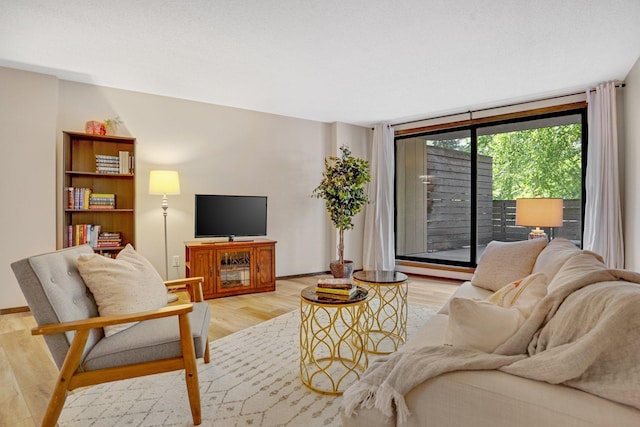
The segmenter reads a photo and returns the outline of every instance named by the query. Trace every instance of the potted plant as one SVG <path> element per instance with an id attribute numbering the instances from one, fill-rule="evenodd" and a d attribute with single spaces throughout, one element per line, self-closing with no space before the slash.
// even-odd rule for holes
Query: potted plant
<path id="1" fill-rule="evenodd" d="M 332 262 L 330 267 L 334 278 L 351 277 L 353 270 L 353 261 L 344 261 L 344 231 L 354 228 L 352 219 L 369 200 L 365 192 L 365 185 L 370 181 L 369 162 L 363 159 L 353 157 L 348 147 L 344 145 L 340 147 L 341 157 L 332 156 L 325 159 L 325 169 L 322 180 L 319 186 L 313 190 L 312 197 L 324 199 L 326 208 L 334 225 L 339 231 L 338 260 Z"/>

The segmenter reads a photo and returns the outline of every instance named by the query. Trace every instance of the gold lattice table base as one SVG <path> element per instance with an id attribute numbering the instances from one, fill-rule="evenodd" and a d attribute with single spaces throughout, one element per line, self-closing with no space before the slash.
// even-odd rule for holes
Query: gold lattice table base
<path id="1" fill-rule="evenodd" d="M 366 338 L 361 329 L 367 298 L 367 292 L 361 288 L 360 297 L 353 301 L 328 304 L 320 302 L 315 297 L 315 286 L 311 286 L 302 291 L 300 311 L 301 315 L 300 336 L 300 376 L 302 383 L 312 390 L 327 394 L 342 394 L 347 388 L 361 377 L 368 365 L 367 355 L 364 351 Z"/>
<path id="2" fill-rule="evenodd" d="M 371 354 L 388 354 L 397 350 L 406 341 L 408 312 L 407 306 L 408 278 L 405 274 L 393 271 L 360 271 L 353 274 L 354 282 L 369 291 L 370 298 L 366 307 L 366 312 L 363 321 L 363 328 L 366 335 L 366 351 Z"/>

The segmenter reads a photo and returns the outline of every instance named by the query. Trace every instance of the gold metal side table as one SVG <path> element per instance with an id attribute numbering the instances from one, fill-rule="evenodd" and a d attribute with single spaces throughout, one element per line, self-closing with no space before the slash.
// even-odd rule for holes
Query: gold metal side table
<path id="1" fill-rule="evenodd" d="M 377 270 L 379 271 L 359 271 L 353 274 L 354 283 L 368 289 L 371 296 L 368 302 L 363 327 L 367 336 L 365 351 L 372 354 L 388 354 L 397 350 L 406 340 L 408 311 L 407 307 L 408 277 L 401 272 Z"/>
<path id="2" fill-rule="evenodd" d="M 365 351 L 366 337 L 362 332 L 361 327 L 369 291 L 361 287 L 349 301 L 329 298 L 315 292 L 316 286 L 311 286 L 302 290 L 300 308 L 301 317 L 300 334 L 300 376 L 302 383 L 312 390 L 327 394 L 342 394 L 346 388 L 361 377 L 368 365 L 368 359 Z"/>

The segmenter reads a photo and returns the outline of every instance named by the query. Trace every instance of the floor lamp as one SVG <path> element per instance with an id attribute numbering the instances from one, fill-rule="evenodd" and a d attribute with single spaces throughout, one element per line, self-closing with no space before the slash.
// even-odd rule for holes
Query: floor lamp
<path id="1" fill-rule="evenodd" d="M 169 280 L 168 275 L 168 258 L 167 235 L 167 216 L 168 202 L 167 195 L 175 195 L 180 194 L 179 176 L 177 171 L 157 170 L 150 171 L 149 184 L 149 194 L 156 195 L 162 195 L 162 205 L 164 221 L 164 239 L 165 261 L 165 280 Z"/>

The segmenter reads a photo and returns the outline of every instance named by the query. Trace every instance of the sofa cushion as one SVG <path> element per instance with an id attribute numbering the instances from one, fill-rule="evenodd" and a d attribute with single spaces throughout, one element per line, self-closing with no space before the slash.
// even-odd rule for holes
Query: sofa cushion
<path id="1" fill-rule="evenodd" d="M 534 273 L 544 273 L 547 277 L 550 282 L 567 260 L 577 254 L 581 253 L 581 249 L 567 239 L 561 238 L 555 238 L 541 251 L 537 258 L 532 271 Z"/>
<path id="2" fill-rule="evenodd" d="M 513 282 L 505 286 L 487 298 L 487 301 L 502 307 L 513 307 L 520 311 L 525 318 L 529 316 L 535 305 L 546 295 L 548 282 L 546 274 L 540 273 L 536 273 L 519 280 Z"/>
<path id="3" fill-rule="evenodd" d="M 542 273 L 537 273 L 511 283 L 505 286 L 484 300 L 476 300 L 464 298 L 453 298 L 450 303 L 449 310 L 449 319 L 445 339 L 446 344 L 465 348 L 469 348 L 491 353 L 514 334 L 529 315 L 534 307 L 546 294 L 547 282 L 546 276 Z"/>
<path id="4" fill-rule="evenodd" d="M 161 308 L 167 304 L 167 290 L 161 277 L 149 262 L 135 251 L 131 245 L 127 245 L 114 260 L 97 254 L 83 254 L 78 257 L 77 264 L 80 274 L 95 298 L 99 314 L 103 316 L 129 314 Z M 108 326 L 104 328 L 105 336 L 107 337 L 133 326 L 135 322 Z"/>
<path id="5" fill-rule="evenodd" d="M 537 258 L 540 253 L 547 244 L 546 239 L 531 239 L 531 240 L 512 242 L 505 242 L 493 241 L 488 244 L 478 263 L 477 267 L 471 281 L 473 285 L 487 289 L 495 292 L 504 286 L 516 280 L 521 279 L 529 275 L 532 271 Z"/>
<path id="6" fill-rule="evenodd" d="M 177 316 L 166 317 L 138 322 L 129 328 L 102 340 L 94 346 L 84 360 L 81 367 L 86 371 L 95 370 L 168 358 L 180 357 L 181 353 L 179 320 Z M 200 303 L 196 302 L 193 306 L 193 311 L 188 314 L 189 321 L 194 342 L 196 358 L 203 358 L 206 347 L 210 317 L 210 308 L 208 303 L 204 302 Z"/>
<path id="7" fill-rule="evenodd" d="M 517 308 L 499 306 L 488 301 L 480 301 L 461 298 L 454 298 L 450 304 L 449 319 L 445 336 L 445 344 L 464 348 L 473 349 L 489 353 L 493 352 L 497 347 L 513 335 L 524 321 L 524 317 Z"/>
<path id="8" fill-rule="evenodd" d="M 480 287 L 473 286 L 471 282 L 467 281 L 460 285 L 450 297 L 446 303 L 442 306 L 438 312 L 438 314 L 448 314 L 450 301 L 454 298 L 462 298 L 479 300 L 483 300 L 489 297 L 492 293 L 491 291 Z"/>

